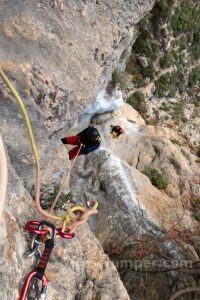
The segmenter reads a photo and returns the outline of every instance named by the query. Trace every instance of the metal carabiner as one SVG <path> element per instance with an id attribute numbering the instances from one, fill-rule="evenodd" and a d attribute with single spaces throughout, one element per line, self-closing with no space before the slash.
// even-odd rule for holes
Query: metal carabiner
<path id="1" fill-rule="evenodd" d="M 23 286 L 22 291 L 20 295 L 20 296 L 19 300 L 25 300 L 27 296 L 28 290 L 30 286 L 30 282 L 32 278 L 36 275 L 37 271 L 33 271 L 31 272 L 30 272 L 26 278 L 26 279 Z M 45 299 L 45 297 L 47 289 L 48 281 L 45 275 L 43 275 L 41 282 L 42 280 L 42 287 L 40 293 L 40 299 Z"/>
<path id="2" fill-rule="evenodd" d="M 41 257 L 41 251 L 40 253 L 39 245 L 40 245 L 43 243 L 37 240 L 38 235 L 34 235 L 32 241 L 31 240 L 31 245 L 30 249 L 26 250 L 26 251 L 23 256 L 27 259 L 27 258 L 31 258 L 34 255 L 38 256 L 39 254 Z"/>
<path id="3" fill-rule="evenodd" d="M 85 191 L 83 194 L 83 195 L 85 202 L 85 206 L 86 204 L 87 209 L 95 208 L 97 202 L 94 200 L 90 201 L 92 200 L 88 200 L 88 197 Z"/>
<path id="4" fill-rule="evenodd" d="M 40 236 L 41 235 L 39 235 L 35 233 L 34 232 L 33 237 L 31 241 L 31 244 L 30 249 L 26 250 L 26 252 L 24 254 L 24 258 L 31 258 L 34 254 L 36 257 L 36 258 L 41 256 L 41 251 L 40 253 L 39 245 L 40 245 L 43 243 L 39 240 Z M 38 224 L 38 225 L 37 231 L 38 230 L 42 231 L 41 230 L 41 228 L 42 226 Z M 35 223 L 37 222 L 40 223 L 37 221 L 31 221 L 27 223 L 33 222 Z M 36 225 L 37 225 L 37 224 L 34 224 Z M 25 227 L 26 229 L 26 226 Z"/>

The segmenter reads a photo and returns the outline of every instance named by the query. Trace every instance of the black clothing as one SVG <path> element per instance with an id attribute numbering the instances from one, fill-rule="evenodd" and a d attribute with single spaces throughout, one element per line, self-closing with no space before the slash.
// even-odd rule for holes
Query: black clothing
<path id="1" fill-rule="evenodd" d="M 100 145 L 100 135 L 97 129 L 93 127 L 90 127 L 85 129 L 76 135 L 80 138 L 79 139 L 80 143 L 87 147 L 90 146 L 94 145 L 98 145 L 97 149 Z"/>
<path id="2" fill-rule="evenodd" d="M 82 154 L 86 155 L 89 153 L 94 151 L 99 148 L 100 144 L 100 135 L 97 129 L 93 127 L 90 127 L 85 129 L 76 135 L 74 136 L 68 136 L 64 138 L 61 139 L 62 143 L 65 144 L 77 145 L 78 147 L 73 148 L 69 153 L 70 160 L 74 158 L 79 150 L 80 148 L 80 151 L 79 155 Z M 80 147 L 80 145 L 81 146 L 81 150 Z"/>
<path id="3" fill-rule="evenodd" d="M 100 145 L 100 142 L 98 141 L 94 142 L 93 143 L 93 144 L 85 146 L 84 148 L 84 145 L 81 149 L 81 154 L 87 155 L 89 153 L 94 151 L 98 149 Z"/>
<path id="4" fill-rule="evenodd" d="M 63 144 L 68 144 L 67 139 L 68 138 L 62 138 L 61 140 Z"/>

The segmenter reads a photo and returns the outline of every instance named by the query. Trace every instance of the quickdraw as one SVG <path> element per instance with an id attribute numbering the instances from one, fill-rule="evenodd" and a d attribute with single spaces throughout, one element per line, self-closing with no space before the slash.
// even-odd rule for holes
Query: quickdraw
<path id="1" fill-rule="evenodd" d="M 33 227 L 32 229 L 31 225 L 37 226 L 37 230 L 35 227 L 34 237 L 33 239 L 34 243 L 32 245 L 32 252 L 27 255 L 27 257 L 32 257 L 30 256 L 35 255 L 38 261 L 36 269 L 30 272 L 27 276 L 23 286 L 21 294 L 19 300 L 24 300 L 27 298 L 29 290 L 34 290 L 33 288 L 34 280 L 31 287 L 31 281 L 36 278 L 42 281 L 42 286 L 39 295 L 39 299 L 45 299 L 46 292 L 47 290 L 48 280 L 44 273 L 49 259 L 54 246 L 55 241 L 56 237 L 56 228 L 52 223 L 45 221 L 38 222 L 36 221 L 30 221 L 33 223 L 29 224 L 26 224 L 25 229 L 30 230 L 28 231 L 33 232 Z M 45 237 L 45 247 L 42 256 L 41 255 L 39 249 L 39 243 L 40 245 L 39 239 L 41 236 Z M 41 227 L 45 226 L 49 229 L 45 230 L 42 230 Z M 35 294 L 34 299 L 38 298 Z"/>
<path id="2" fill-rule="evenodd" d="M 34 276 L 35 278 L 37 271 L 31 271 L 27 276 L 25 281 L 23 287 L 19 300 L 25 300 L 27 297 L 28 291 L 30 287 L 30 283 Z M 40 299 L 45 299 L 47 289 L 48 281 L 48 280 L 45 275 L 43 275 L 42 280 L 42 287 L 40 293 Z"/>

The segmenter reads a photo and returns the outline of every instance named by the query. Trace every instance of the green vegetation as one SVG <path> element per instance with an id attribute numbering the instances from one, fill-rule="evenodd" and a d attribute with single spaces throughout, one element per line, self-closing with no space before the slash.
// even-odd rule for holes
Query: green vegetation
<path id="1" fill-rule="evenodd" d="M 180 141 L 176 139 L 170 139 L 170 140 L 172 143 L 177 145 L 180 146 L 182 145 Z"/>
<path id="2" fill-rule="evenodd" d="M 155 70 L 152 63 L 150 63 L 146 68 L 140 67 L 139 71 L 143 78 L 151 78 L 149 79 L 153 80 L 155 76 Z"/>
<path id="3" fill-rule="evenodd" d="M 166 111 L 170 111 L 172 109 L 172 105 L 170 105 L 165 102 L 163 102 L 160 107 L 161 110 Z"/>
<path id="4" fill-rule="evenodd" d="M 177 124 L 179 121 L 187 121 L 186 117 L 184 120 L 183 113 L 184 103 L 185 102 L 181 101 L 179 102 L 174 103 L 172 108 L 171 115 L 173 120 L 176 121 Z"/>
<path id="5" fill-rule="evenodd" d="M 138 92 L 135 92 L 129 97 L 127 101 L 128 103 L 129 104 L 143 116 L 144 116 L 144 115 L 147 111 L 147 110 L 144 94 L 142 92 L 136 91 Z"/>
<path id="6" fill-rule="evenodd" d="M 178 41 L 179 51 L 182 51 L 188 47 L 188 43 L 192 41 L 188 41 L 188 40 L 190 36 L 188 34 L 188 38 L 187 36 L 181 36 Z"/>
<path id="7" fill-rule="evenodd" d="M 143 79 L 141 74 L 139 74 L 136 80 L 135 78 L 134 80 L 132 81 L 136 83 L 138 88 L 143 87 L 145 87 L 147 84 L 144 79 Z"/>
<path id="8" fill-rule="evenodd" d="M 145 87 L 147 84 L 145 80 L 146 78 L 150 78 L 150 80 L 153 80 L 155 75 L 155 70 L 152 63 L 148 63 L 150 64 L 145 68 L 140 65 L 137 58 L 132 56 L 130 56 L 129 60 L 126 66 L 126 72 L 132 75 L 132 80 L 135 85 L 139 88 L 140 87 Z"/>
<path id="9" fill-rule="evenodd" d="M 153 8 L 152 13 L 154 16 L 158 16 L 164 18 L 168 17 L 169 16 L 171 12 L 170 8 L 171 8 L 174 1 L 175 0 L 157 0 L 155 3 L 155 4 Z"/>
<path id="10" fill-rule="evenodd" d="M 185 117 L 183 116 L 182 115 L 181 120 L 183 123 L 187 123 L 188 121 L 189 120 Z"/>
<path id="11" fill-rule="evenodd" d="M 61 186 L 56 186 L 53 190 L 48 192 L 49 193 L 41 193 L 41 205 L 43 209 L 47 209 L 51 206 L 57 195 L 59 191 L 60 187 Z M 67 195 L 63 193 L 62 192 L 59 198 L 59 200 L 57 203 L 55 207 L 57 209 L 61 209 L 66 210 L 67 207 L 70 201 L 73 201 L 73 195 L 70 191 Z"/>
<path id="12" fill-rule="evenodd" d="M 112 75 L 112 80 L 114 84 L 114 85 L 118 85 L 119 86 L 121 90 L 125 90 L 128 86 L 128 74 L 125 72 L 121 72 L 121 71 L 116 69 L 116 71 L 115 69 Z"/>
<path id="13" fill-rule="evenodd" d="M 200 82 L 200 67 L 198 66 L 193 69 L 192 70 L 189 75 L 188 80 L 188 85 L 190 88 L 194 86 L 198 83 Z"/>
<path id="14" fill-rule="evenodd" d="M 183 103 L 181 102 L 176 102 L 178 103 L 174 103 L 173 107 L 173 111 L 174 115 L 178 116 L 178 115 L 182 114 L 183 110 Z"/>
<path id="15" fill-rule="evenodd" d="M 197 156 L 200 157 L 200 144 L 197 148 Z"/>
<path id="16" fill-rule="evenodd" d="M 195 60 L 198 60 L 200 57 L 200 45 L 192 45 L 192 54 Z"/>
<path id="17" fill-rule="evenodd" d="M 154 94 L 159 97 L 165 97 L 163 96 L 170 97 L 175 97 L 178 83 L 178 74 L 176 73 L 171 73 L 173 74 L 167 73 L 162 75 L 161 75 L 159 79 L 156 81 L 155 82 L 155 90 Z"/>
<path id="18" fill-rule="evenodd" d="M 186 92 L 191 98 L 196 99 L 195 106 L 200 106 L 200 102 L 197 98 L 197 92 L 192 88 L 200 86 L 200 67 L 194 67 L 200 57 L 200 5 L 195 1 L 184 0 L 180 1 L 170 0 L 156 0 L 152 11 L 142 19 L 139 25 L 139 34 L 132 48 L 132 53 L 127 64 L 126 69 L 127 73 L 132 75 L 131 77 L 135 87 L 139 88 L 147 86 L 150 82 L 146 79 L 155 80 L 155 77 L 160 76 L 155 82 L 155 88 L 154 95 L 160 98 L 165 97 L 176 97 L 176 94 L 185 95 Z M 185 123 L 189 120 L 181 115 L 182 110 L 178 105 L 172 106 L 163 104 L 160 108 L 164 111 L 169 111 L 169 118 L 171 114 L 175 121 L 178 115 L 178 120 Z M 171 74 L 170 73 L 159 75 L 161 69 L 169 68 L 176 65 L 178 71 Z M 138 57 L 142 55 L 146 57 L 148 62 L 148 67 L 144 68 L 139 64 Z M 163 43 L 164 39 L 171 41 L 169 51 L 166 53 L 163 49 Z M 160 56 L 160 69 L 156 62 Z M 173 34 L 175 39 L 169 37 Z"/>
<path id="19" fill-rule="evenodd" d="M 133 52 L 140 55 L 144 55 L 144 56 L 149 58 L 153 60 L 155 60 L 158 52 L 158 47 L 154 41 L 152 39 L 148 31 L 143 30 L 139 35 L 136 40 L 133 46 Z"/>
<path id="20" fill-rule="evenodd" d="M 200 20 L 199 16 L 200 12 L 200 8 L 194 7 L 190 4 L 185 4 L 185 5 L 177 9 L 175 13 L 172 18 L 172 27 L 174 32 L 174 36 L 176 37 L 180 35 L 182 35 L 180 38 L 179 42 L 179 46 L 180 52 L 188 47 L 188 43 L 191 43 L 191 53 L 192 57 L 196 60 L 200 58 Z M 185 33 L 185 35 L 182 34 Z"/>
<path id="21" fill-rule="evenodd" d="M 198 159 L 194 161 L 197 163 L 200 163 L 200 159 Z"/>
<path id="22" fill-rule="evenodd" d="M 174 53 L 170 52 L 166 54 L 160 59 L 160 67 L 163 68 L 168 68 L 172 66 L 175 62 L 175 58 Z"/>
<path id="23" fill-rule="evenodd" d="M 200 58 L 200 31 L 199 33 L 200 27 L 200 23 L 198 27 L 198 28 L 193 34 L 192 44 L 191 46 L 192 54 L 194 58 L 195 60 L 196 58 L 196 60 Z"/>
<path id="24" fill-rule="evenodd" d="M 153 185 L 159 189 L 162 190 L 162 189 L 166 189 L 168 185 L 168 184 L 165 178 L 164 177 L 157 169 L 149 167 L 146 167 L 143 173 L 149 178 L 152 184 Z"/>
<path id="25" fill-rule="evenodd" d="M 172 18 L 172 27 L 174 31 L 174 35 L 177 37 L 180 34 L 184 32 L 186 32 L 190 30 L 192 26 L 192 21 L 193 7 L 192 9 L 191 5 L 187 4 L 176 11 Z"/>

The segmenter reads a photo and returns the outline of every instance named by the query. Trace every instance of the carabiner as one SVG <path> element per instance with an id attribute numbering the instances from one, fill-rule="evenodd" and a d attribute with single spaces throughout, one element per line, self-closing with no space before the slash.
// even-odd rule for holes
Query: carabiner
<path id="1" fill-rule="evenodd" d="M 39 235 L 45 235 L 49 234 L 49 231 L 47 230 L 42 230 L 38 229 L 40 225 L 45 225 L 41 223 L 45 221 L 40 222 L 38 221 L 30 221 L 28 222 L 27 222 L 25 226 L 25 230 L 26 230 L 32 233 Z M 37 225 L 37 229 L 36 227 Z M 51 227 L 50 225 L 49 227 Z"/>
<path id="2" fill-rule="evenodd" d="M 56 238 L 56 229 L 55 225 L 45 220 L 44 220 L 40 222 L 40 226 L 44 225 L 49 227 L 50 229 L 51 227 L 52 232 L 51 233 L 52 237 L 51 235 L 51 240 L 55 240 Z M 47 233 L 48 235 L 49 233 L 48 229 L 47 231 L 46 229 Z M 42 230 L 40 231 L 44 231 L 46 230 Z"/>
<path id="3" fill-rule="evenodd" d="M 56 228 L 56 234 L 62 237 L 63 238 L 67 239 L 71 239 L 74 238 L 75 234 L 74 236 L 74 233 L 69 233 L 69 229 L 66 228 L 64 231 L 65 232 L 62 232 L 62 228 Z"/>
<path id="4" fill-rule="evenodd" d="M 40 248 L 39 250 L 39 245 L 40 245 L 43 243 L 41 242 L 37 239 L 39 236 L 40 235 L 34 234 L 31 242 L 31 246 L 30 249 L 26 250 L 26 252 L 24 254 L 24 258 L 30 258 L 34 255 L 39 255 L 37 254 L 41 255 Z"/>
<path id="5" fill-rule="evenodd" d="M 23 286 L 21 294 L 19 300 L 25 300 L 27 296 L 28 291 L 31 279 L 36 275 L 37 271 L 33 271 L 31 272 L 30 272 L 26 278 L 26 279 Z M 48 281 L 45 275 L 44 274 L 41 280 L 42 282 L 41 295 L 41 296 L 45 295 L 47 290 Z"/>

